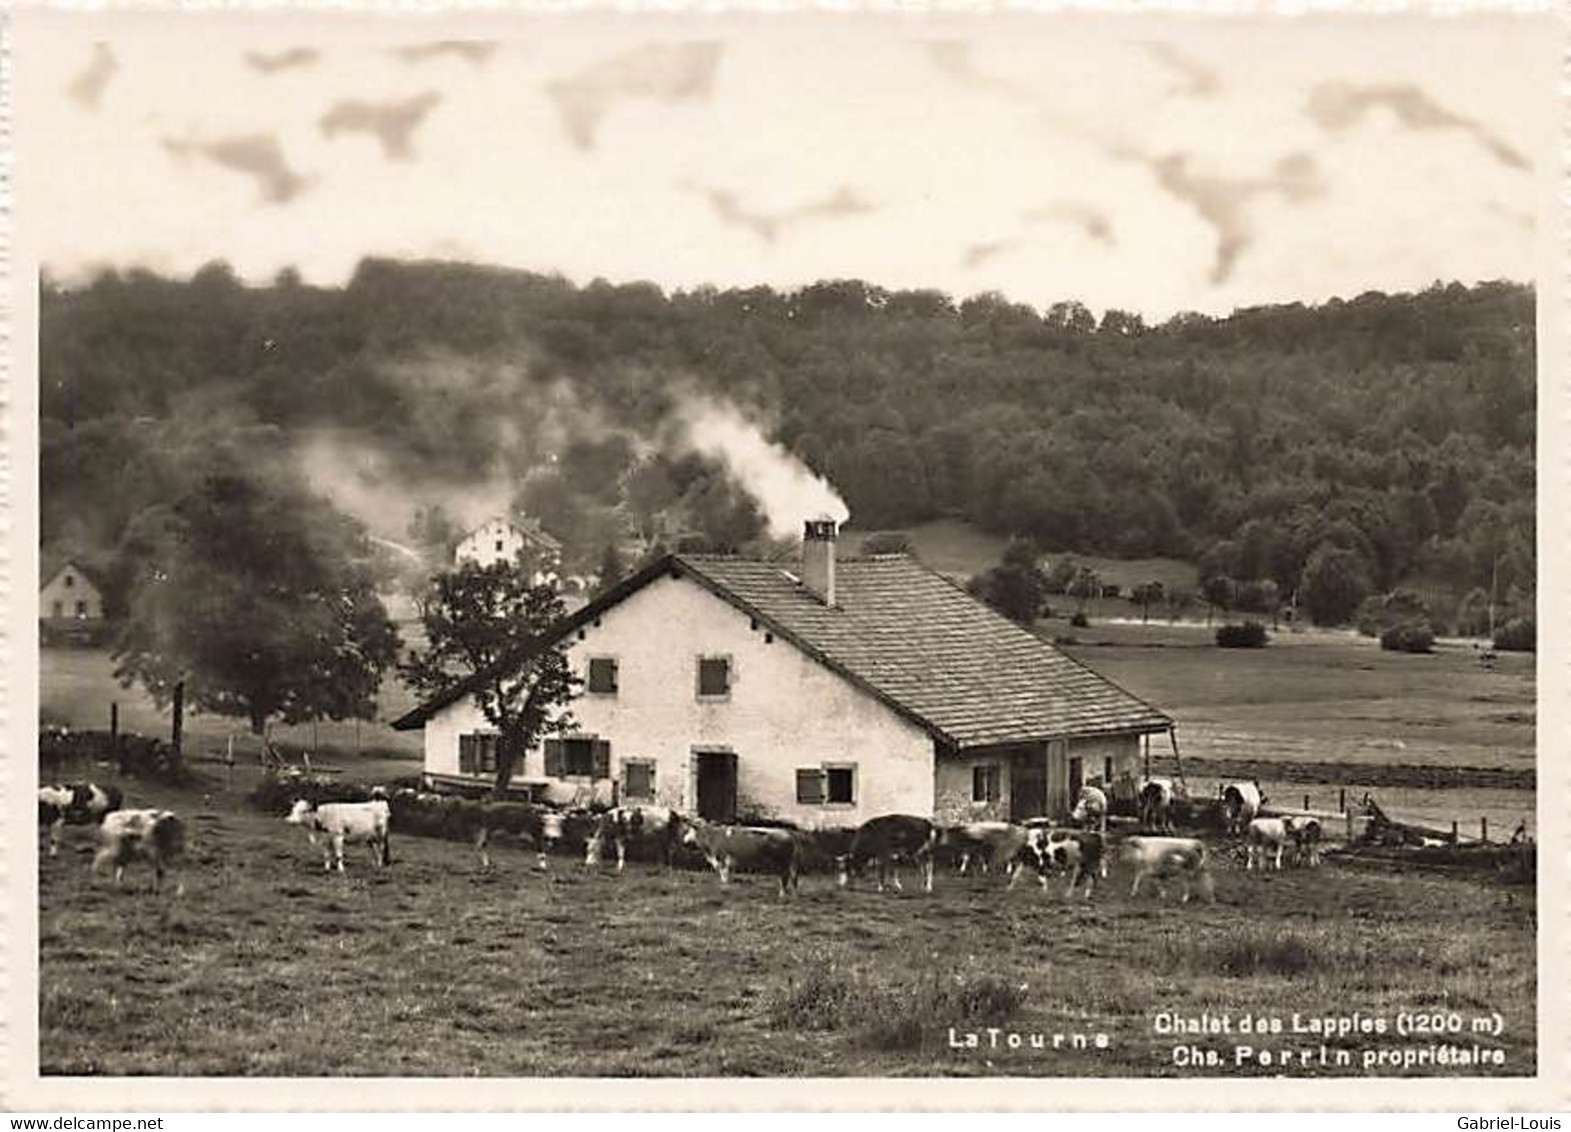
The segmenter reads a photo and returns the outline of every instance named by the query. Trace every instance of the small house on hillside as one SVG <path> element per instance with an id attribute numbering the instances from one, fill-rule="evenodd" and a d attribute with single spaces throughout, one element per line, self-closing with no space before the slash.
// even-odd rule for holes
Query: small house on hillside
<path id="1" fill-rule="evenodd" d="M 713 820 L 784 818 L 804 827 L 853 825 L 880 814 L 900 812 L 956 820 L 1062 816 L 1085 780 L 1131 780 L 1140 773 L 1142 738 L 1174 728 L 1173 719 L 971 598 L 958 586 L 905 555 L 837 559 L 834 522 L 809 522 L 799 570 L 737 557 L 675 554 L 659 559 L 562 621 L 543 645 L 560 644 L 586 685 L 571 707 L 579 730 L 528 750 L 514 781 L 552 796 L 615 797 L 624 802 L 657 802 Z M 424 728 L 425 774 L 436 785 L 483 785 L 495 770 L 495 738 L 464 681 L 394 723 L 400 729 Z"/>
<path id="2" fill-rule="evenodd" d="M 459 541 L 454 552 L 454 565 L 471 560 L 482 566 L 489 566 L 499 561 L 511 561 L 524 551 L 537 566 L 534 583 L 538 585 L 554 578 L 561 559 L 562 543 L 541 528 L 537 520 L 526 518 L 516 522 L 501 516 L 489 520 L 472 530 Z"/>
<path id="3" fill-rule="evenodd" d="M 61 622 L 101 622 L 104 615 L 102 590 L 75 561 L 63 560 L 53 565 L 46 562 L 44 574 L 45 580 L 40 592 L 40 618 L 46 621 Z"/>

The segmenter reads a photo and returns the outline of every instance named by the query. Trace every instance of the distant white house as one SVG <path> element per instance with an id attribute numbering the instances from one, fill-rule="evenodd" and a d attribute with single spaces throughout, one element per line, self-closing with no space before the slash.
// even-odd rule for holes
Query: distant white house
<path id="1" fill-rule="evenodd" d="M 560 645 L 585 686 L 571 707 L 577 729 L 528 749 L 514 775 L 515 786 L 554 800 L 656 801 L 713 820 L 774 817 L 805 827 L 853 825 L 879 814 L 909 813 L 951 820 L 1064 816 L 1082 783 L 1098 778 L 1119 790 L 1141 771 L 1143 738 L 1172 729 L 1174 720 L 973 599 L 964 590 L 905 555 L 837 559 L 833 522 L 808 523 L 801 566 L 724 556 L 673 554 L 645 567 L 562 620 L 541 645 Z M 432 784 L 475 787 L 489 783 L 496 769 L 496 734 L 473 700 L 474 679 L 461 682 L 394 723 L 401 730 L 424 729 L 425 775 Z"/>
<path id="2" fill-rule="evenodd" d="M 536 567 L 532 580 L 537 586 L 555 580 L 560 564 L 562 544 L 542 528 L 536 520 L 525 518 L 518 522 L 502 517 L 495 517 L 478 526 L 459 540 L 454 552 L 454 565 L 472 561 L 482 566 L 489 566 L 501 561 L 512 561 L 522 552 L 526 552 Z"/>
<path id="3" fill-rule="evenodd" d="M 40 616 L 43 620 L 57 623 L 70 622 L 100 622 L 104 615 L 102 591 L 74 561 L 66 560 L 48 572 L 40 593 Z"/>

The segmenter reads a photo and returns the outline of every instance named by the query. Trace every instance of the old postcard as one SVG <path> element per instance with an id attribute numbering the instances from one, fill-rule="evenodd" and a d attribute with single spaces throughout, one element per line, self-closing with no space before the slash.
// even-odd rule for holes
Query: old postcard
<path id="1" fill-rule="evenodd" d="M 1564 673 L 1537 664 L 1565 641 L 1564 507 L 1537 505 L 1565 485 L 1562 25 L 1543 9 L 1362 12 L 577 12 L 68 11 L 30 7 L 9 17 L 13 224 L 7 438 L 10 521 L 4 1103 L 33 1108 L 536 1107 L 1558 1108 L 1566 1104 Z"/>

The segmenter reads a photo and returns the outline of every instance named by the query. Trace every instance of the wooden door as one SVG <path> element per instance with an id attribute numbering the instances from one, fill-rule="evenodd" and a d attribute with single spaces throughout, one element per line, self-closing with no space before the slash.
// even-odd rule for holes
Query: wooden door
<path id="1" fill-rule="evenodd" d="M 695 754 L 696 806 L 697 815 L 703 820 L 728 823 L 735 821 L 737 804 L 737 756 L 732 752 L 699 752 Z"/>
<path id="2" fill-rule="evenodd" d="M 1019 752 L 1013 761 L 1011 768 L 1010 793 L 1010 819 L 1015 822 L 1046 815 L 1047 793 L 1047 769 L 1045 755 L 1041 748 Z"/>

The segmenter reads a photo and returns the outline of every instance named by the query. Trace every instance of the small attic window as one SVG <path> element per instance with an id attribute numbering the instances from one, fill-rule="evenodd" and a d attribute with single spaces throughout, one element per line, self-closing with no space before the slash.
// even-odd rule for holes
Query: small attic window
<path id="1" fill-rule="evenodd" d="M 70 572 L 66 572 L 64 576 L 64 585 L 66 588 L 70 588 L 74 587 L 74 577 Z"/>

